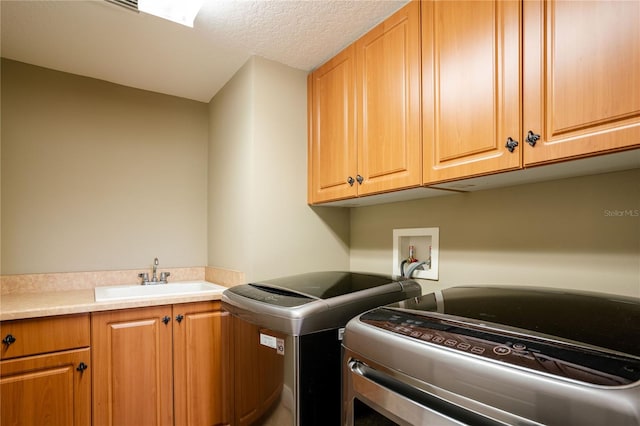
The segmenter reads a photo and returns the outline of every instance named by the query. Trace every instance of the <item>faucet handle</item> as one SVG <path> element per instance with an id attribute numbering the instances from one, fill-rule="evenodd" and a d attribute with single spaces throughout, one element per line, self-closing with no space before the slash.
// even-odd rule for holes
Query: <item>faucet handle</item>
<path id="1" fill-rule="evenodd" d="M 161 272 L 160 277 L 160 282 L 167 282 L 167 277 L 170 276 L 170 272 Z"/>
<path id="2" fill-rule="evenodd" d="M 149 280 L 148 273 L 139 273 L 138 276 L 141 280 L 141 284 L 143 285 L 147 283 L 148 283 Z"/>

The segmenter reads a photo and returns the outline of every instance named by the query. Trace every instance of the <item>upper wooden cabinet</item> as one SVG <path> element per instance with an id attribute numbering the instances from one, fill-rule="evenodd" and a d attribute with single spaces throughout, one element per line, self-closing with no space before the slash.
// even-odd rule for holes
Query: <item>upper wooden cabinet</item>
<path id="1" fill-rule="evenodd" d="M 328 62 L 309 75 L 308 80 L 309 141 L 308 166 L 308 202 L 312 204 L 331 200 L 355 197 L 357 193 L 357 185 L 354 185 L 357 171 L 355 113 L 355 64 L 354 47 L 350 46 Z"/>
<path id="2" fill-rule="evenodd" d="M 420 126 L 420 2 L 413 1 L 362 37 L 355 44 L 356 64 L 358 155 L 358 173 L 362 178 L 358 191 L 359 196 L 421 185 L 422 176 L 422 146 Z"/>
<path id="3" fill-rule="evenodd" d="M 592 0 L 519 0 L 449 1 L 427 0 L 411 2 L 310 76 L 309 203 L 317 203 L 408 188 L 421 183 L 426 186 L 539 165 L 640 147 L 640 2 Z M 421 112 L 417 95 L 421 94 Z"/>
<path id="4" fill-rule="evenodd" d="M 524 92 L 523 143 L 530 132 L 540 137 L 533 147 L 524 143 L 524 165 L 536 164 L 589 155 L 640 145 L 640 1 L 524 1 L 524 39 L 523 86 Z"/>
<path id="5" fill-rule="evenodd" d="M 520 41 L 521 3 L 517 1 L 497 1 L 422 1 L 422 89 L 424 156 L 424 180 L 425 184 L 519 168 L 521 164 L 520 146 L 514 147 L 512 153 L 506 146 L 509 139 L 520 141 Z"/>
<path id="6" fill-rule="evenodd" d="M 417 186 L 422 183 L 422 145 L 420 133 L 420 4 L 415 0 L 404 7 L 321 67 L 309 75 L 309 203 L 317 203 Z"/>
<path id="7" fill-rule="evenodd" d="M 425 185 L 581 157 L 640 146 L 640 2 L 578 1 L 508 1 L 426 1 L 422 3 L 423 121 Z M 512 144 L 513 152 L 508 152 L 507 143 Z"/>

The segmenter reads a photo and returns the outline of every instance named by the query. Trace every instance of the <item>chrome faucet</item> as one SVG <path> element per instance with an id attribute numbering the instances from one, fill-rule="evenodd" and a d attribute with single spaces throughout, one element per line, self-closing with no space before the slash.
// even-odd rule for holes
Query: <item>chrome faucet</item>
<path id="1" fill-rule="evenodd" d="M 159 263 L 157 256 L 153 261 L 152 277 L 150 281 L 148 273 L 139 273 L 138 276 L 141 280 L 141 285 L 158 284 L 166 284 L 168 276 L 170 276 L 170 272 L 160 272 L 160 277 L 158 280 L 157 274 L 157 270 Z"/>
<path id="2" fill-rule="evenodd" d="M 151 282 L 155 283 L 158 282 L 157 273 L 157 268 L 159 264 L 159 261 L 157 257 L 154 259 L 153 268 L 153 272 Z"/>

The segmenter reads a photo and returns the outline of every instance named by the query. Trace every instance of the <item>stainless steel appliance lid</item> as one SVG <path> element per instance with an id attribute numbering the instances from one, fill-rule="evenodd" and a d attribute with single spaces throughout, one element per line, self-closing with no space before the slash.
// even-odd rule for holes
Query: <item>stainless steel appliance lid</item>
<path id="1" fill-rule="evenodd" d="M 244 320 L 273 330 L 295 335 L 300 335 L 332 328 L 344 327 L 351 318 L 367 310 L 421 294 L 421 285 L 409 280 L 395 281 L 389 277 L 379 275 L 347 272 L 316 272 L 232 287 L 224 291 L 221 298 L 223 307 L 233 315 Z"/>
<path id="2" fill-rule="evenodd" d="M 395 282 L 391 277 L 382 275 L 339 271 L 326 271 L 322 272 L 315 272 L 285 277 L 248 284 L 255 287 L 280 290 L 286 292 L 323 300 L 385 285 Z"/>
<path id="3" fill-rule="evenodd" d="M 640 357 L 640 299 L 607 294 L 524 287 L 483 287 L 454 287 L 415 298 L 388 305 L 389 308 L 407 311 L 443 314 L 476 324 L 496 324 L 541 335 L 552 336 L 571 341 L 616 351 Z"/>

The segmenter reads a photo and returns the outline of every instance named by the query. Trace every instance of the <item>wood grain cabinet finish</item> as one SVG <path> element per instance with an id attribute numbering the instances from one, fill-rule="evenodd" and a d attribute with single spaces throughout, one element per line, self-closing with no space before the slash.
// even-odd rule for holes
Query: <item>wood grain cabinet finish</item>
<path id="1" fill-rule="evenodd" d="M 173 391 L 171 306 L 100 312 L 92 314 L 93 356 L 94 373 L 93 390 L 93 413 L 95 426 L 135 425 L 164 426 L 173 425 Z M 163 323 L 164 318 L 168 318 L 167 324 Z"/>
<path id="2" fill-rule="evenodd" d="M 358 156 L 358 173 L 363 179 L 358 189 L 359 196 L 419 186 L 422 180 L 422 144 L 420 126 L 420 2 L 412 1 L 365 35 L 355 43 L 356 65 Z"/>
<path id="3" fill-rule="evenodd" d="M 229 374 L 227 349 L 224 339 L 228 339 L 227 318 L 220 310 L 219 302 L 196 303 L 94 313 L 92 319 L 94 365 L 93 408 L 95 425 L 214 425 L 230 423 L 225 417 L 230 415 L 226 389 L 228 382 L 224 375 Z"/>
<path id="4" fill-rule="evenodd" d="M 281 395 L 283 387 L 284 365 L 284 357 L 272 349 L 260 344 L 260 333 L 284 339 L 284 335 L 232 317 L 233 330 L 234 366 L 234 426 L 247 426 L 255 423 L 270 409 Z"/>
<path id="5" fill-rule="evenodd" d="M 521 144 L 511 151 L 505 146 L 509 138 L 520 142 L 520 113 L 521 1 L 422 1 L 422 115 L 424 150 L 424 183 L 429 184 L 457 179 L 463 177 L 521 168 Z"/>
<path id="6" fill-rule="evenodd" d="M 576 0 L 572 1 L 532 0 L 442 1 L 422 0 L 418 19 L 412 17 L 419 2 L 412 2 L 370 32 L 310 76 L 309 203 L 317 203 L 412 187 L 421 172 L 424 186 L 640 147 L 640 2 L 632 1 Z M 412 60 L 415 46 L 421 51 L 421 79 L 414 79 Z M 422 147 L 415 147 L 414 141 L 414 112 L 420 115 Z M 345 180 L 360 176 L 363 182 L 349 187 Z M 415 93 L 421 93 L 421 111 L 414 107 Z M 413 162 L 422 148 L 422 165 L 417 168 Z M 419 22 L 419 36 L 415 35 L 413 22 Z M 356 177 L 352 170 L 357 160 Z M 349 85 L 356 85 L 355 95 Z M 324 89 L 318 89 L 323 78 Z"/>
<path id="7" fill-rule="evenodd" d="M 539 164 L 603 153 L 640 146 L 640 1 L 542 1 L 524 1 L 524 34 L 523 87 L 524 91 L 523 140 L 530 132 L 540 137 L 532 147 L 526 141 L 523 148 L 525 165 Z"/>
<path id="8" fill-rule="evenodd" d="M 233 341 L 234 403 L 234 426 L 244 426 L 256 421 L 262 415 L 261 404 L 261 397 L 259 367 L 257 362 L 258 354 L 259 327 L 232 317 L 233 331 Z"/>
<path id="9" fill-rule="evenodd" d="M 355 119 L 355 60 L 354 47 L 350 46 L 308 76 L 309 145 L 308 166 L 308 200 L 310 204 L 339 199 L 357 197 L 357 184 L 354 184 L 357 173 L 357 155 Z"/>
<path id="10" fill-rule="evenodd" d="M 3 342 L 0 366 L 0 425 L 51 425 L 55 426 L 86 425 L 91 424 L 91 358 L 89 314 L 11 321 L 3 322 L 0 326 Z"/>
<path id="11" fill-rule="evenodd" d="M 199 425 L 220 425 L 229 424 L 231 420 L 232 397 L 230 390 L 231 383 L 230 352 L 231 338 L 229 313 L 220 309 L 220 302 L 201 302 L 173 305 L 174 379 L 175 424 L 184 426 Z"/>
<path id="12" fill-rule="evenodd" d="M 454 2 L 426 1 L 422 2 L 422 39 L 424 171 L 425 185 L 600 154 L 640 146 L 640 2 L 582 1 L 506 1 Z M 508 142 L 513 144 L 513 152 L 505 149 Z"/>
<path id="13" fill-rule="evenodd" d="M 309 191 L 308 202 L 312 204 L 419 186 L 422 181 L 422 144 L 420 134 L 420 3 L 414 0 L 401 9 L 312 73 L 308 78 L 309 126 Z"/>

